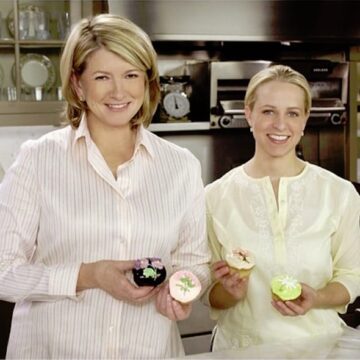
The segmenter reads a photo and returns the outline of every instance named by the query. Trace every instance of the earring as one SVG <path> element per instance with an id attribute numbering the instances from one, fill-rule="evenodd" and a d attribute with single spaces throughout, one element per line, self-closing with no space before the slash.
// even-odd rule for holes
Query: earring
<path id="1" fill-rule="evenodd" d="M 251 126 L 250 129 L 249 129 L 251 133 L 253 132 L 253 128 Z"/>
<path id="2" fill-rule="evenodd" d="M 301 136 L 304 136 L 304 131 L 302 131 L 301 134 Z"/>
<path id="3" fill-rule="evenodd" d="M 79 96 L 79 98 L 80 102 L 84 102 L 85 100 L 83 96 Z"/>

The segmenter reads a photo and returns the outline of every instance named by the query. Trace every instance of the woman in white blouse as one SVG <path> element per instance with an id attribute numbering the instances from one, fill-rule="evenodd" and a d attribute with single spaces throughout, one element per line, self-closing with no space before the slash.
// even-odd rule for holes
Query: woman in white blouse
<path id="1" fill-rule="evenodd" d="M 311 95 L 308 83 L 301 74 L 286 66 L 276 65 L 263 70 L 254 76 L 249 83 L 245 99 L 245 114 L 255 141 L 255 154 L 248 162 L 232 170 L 206 188 L 206 194 L 209 240 L 212 253 L 212 267 L 215 280 L 208 290 L 206 299 L 210 304 L 212 317 L 218 321 L 213 346 L 214 350 L 245 347 L 254 344 L 271 343 L 312 336 L 341 333 L 345 325 L 336 312 L 345 312 L 347 305 L 360 295 L 360 233 L 359 229 L 360 197 L 351 183 L 326 170 L 297 158 L 295 149 L 303 134 L 311 106 Z M 271 278 L 281 274 L 291 275 L 302 283 L 302 292 L 299 298 L 293 301 L 273 301 L 270 289 Z M 241 278 L 238 274 L 231 273 L 223 257 L 237 247 L 245 249 L 254 254 L 256 264 L 249 276 Z"/>
<path id="2" fill-rule="evenodd" d="M 16 303 L 7 353 L 7 358 L 74 358 L 78 359 L 105 358 L 167 358 L 183 355 L 183 350 L 176 322 L 189 316 L 192 305 L 182 305 L 170 297 L 167 283 L 158 287 L 136 287 L 130 276 L 136 258 L 161 257 L 169 275 L 179 268 L 191 269 L 200 279 L 204 287 L 208 286 L 209 271 L 208 267 L 209 255 L 205 233 L 205 202 L 199 162 L 189 151 L 167 142 L 146 130 L 159 102 L 160 90 L 155 51 L 147 35 L 133 23 L 120 17 L 104 14 L 78 22 L 72 31 L 64 48 L 60 67 L 64 97 L 67 101 L 66 115 L 70 125 L 24 144 L 17 159 L 4 177 L 0 192 L 0 299 Z"/>

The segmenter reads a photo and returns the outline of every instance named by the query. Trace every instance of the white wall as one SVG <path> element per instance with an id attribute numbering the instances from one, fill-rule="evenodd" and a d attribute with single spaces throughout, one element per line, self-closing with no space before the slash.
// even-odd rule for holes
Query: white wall
<path id="1" fill-rule="evenodd" d="M 50 131 L 57 129 L 56 127 L 52 126 L 16 126 L 12 127 L 0 127 L 0 183 L 2 179 L 5 171 L 8 169 L 15 159 L 18 153 L 21 144 L 25 141 L 29 139 L 35 139 Z"/>

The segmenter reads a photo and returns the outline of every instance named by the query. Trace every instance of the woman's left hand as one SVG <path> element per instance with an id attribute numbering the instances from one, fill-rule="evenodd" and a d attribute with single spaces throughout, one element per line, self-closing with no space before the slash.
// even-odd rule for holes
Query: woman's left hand
<path id="1" fill-rule="evenodd" d="M 183 304 L 173 299 L 170 294 L 169 289 L 169 285 L 167 282 L 156 295 L 156 300 L 155 302 L 157 311 L 171 320 L 177 321 L 178 320 L 183 320 L 189 317 L 190 313 L 191 313 L 192 307 L 191 303 L 187 304 Z"/>
<path id="2" fill-rule="evenodd" d="M 307 285 L 302 283 L 302 291 L 300 297 L 294 300 L 289 301 L 273 300 L 272 303 L 275 309 L 285 316 L 297 316 L 306 314 L 308 311 L 314 307 L 317 297 L 317 293 L 314 289 Z"/>

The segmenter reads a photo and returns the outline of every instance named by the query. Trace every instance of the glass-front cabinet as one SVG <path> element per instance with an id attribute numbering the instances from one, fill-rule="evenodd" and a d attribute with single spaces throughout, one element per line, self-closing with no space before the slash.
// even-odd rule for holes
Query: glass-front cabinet
<path id="1" fill-rule="evenodd" d="M 91 1 L 86 1 L 88 7 L 84 6 L 85 0 L 0 0 L 0 126 L 55 124 L 59 124 L 63 105 L 63 99 L 60 85 L 59 60 L 63 45 L 73 23 L 78 21 L 81 17 L 91 15 Z M 88 13 L 84 14 L 84 7 Z"/>

